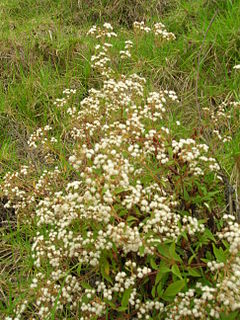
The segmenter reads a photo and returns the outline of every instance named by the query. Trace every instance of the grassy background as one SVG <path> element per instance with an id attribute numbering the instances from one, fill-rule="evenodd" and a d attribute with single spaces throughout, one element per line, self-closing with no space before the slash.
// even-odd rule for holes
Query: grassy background
<path id="1" fill-rule="evenodd" d="M 134 53 L 132 62 L 125 65 L 119 64 L 119 69 L 128 72 L 135 72 L 146 77 L 150 88 L 158 89 L 162 88 L 175 90 L 181 101 L 180 107 L 176 112 L 182 124 L 182 134 L 193 132 L 201 126 L 197 105 L 215 107 L 226 99 L 240 99 L 240 72 L 233 70 L 233 66 L 240 63 L 240 2 L 236 0 L 126 0 L 81 0 L 1 0 L 0 7 L 0 180 L 7 171 L 16 169 L 20 164 L 28 161 L 29 155 L 27 145 L 27 138 L 37 127 L 52 123 L 57 131 L 58 126 L 63 126 L 61 115 L 52 104 L 55 99 L 62 96 L 62 90 L 69 87 L 77 89 L 76 99 L 80 100 L 87 95 L 88 89 L 98 84 L 91 70 L 89 61 L 94 47 L 93 41 L 86 40 L 85 35 L 90 26 L 95 23 L 111 22 L 120 36 L 116 40 L 118 48 L 123 47 L 123 41 L 127 38 L 132 39 L 132 21 L 145 19 L 150 25 L 153 21 L 160 21 L 166 24 L 167 29 L 175 34 L 177 39 L 161 48 L 155 47 L 152 38 L 140 40 L 137 52 Z M 20 225 L 16 230 L 4 235 L 0 248 L 0 268 L 1 272 L 0 283 L 1 310 L 7 313 L 13 308 L 12 298 L 20 283 L 24 287 L 23 281 L 29 281 L 32 264 L 30 253 L 30 241 L 35 231 Z M 240 129 L 231 143 L 227 144 L 224 150 L 218 146 L 215 151 L 229 177 L 240 148 Z"/>

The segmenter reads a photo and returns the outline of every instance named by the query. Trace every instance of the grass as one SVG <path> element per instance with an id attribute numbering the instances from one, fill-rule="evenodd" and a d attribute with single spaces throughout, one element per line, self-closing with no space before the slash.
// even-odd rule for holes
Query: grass
<path id="1" fill-rule="evenodd" d="M 94 48 L 94 43 L 85 37 L 86 32 L 93 23 L 111 22 L 116 28 L 119 34 L 116 44 L 119 48 L 123 47 L 123 39 L 132 37 L 131 23 L 144 17 L 150 23 L 160 20 L 176 35 L 177 40 L 161 49 L 154 45 L 154 40 L 150 38 L 139 40 L 138 49 L 131 62 L 125 65 L 116 61 L 119 70 L 128 73 L 136 72 L 148 79 L 148 87 L 156 90 L 162 88 L 175 90 L 180 97 L 181 107 L 174 111 L 172 117 L 178 117 L 183 125 L 181 135 L 186 135 L 191 132 L 201 135 L 200 129 L 203 124 L 199 118 L 197 104 L 202 108 L 208 106 L 213 108 L 225 100 L 240 100 L 240 72 L 233 70 L 233 66 L 240 63 L 240 3 L 236 0 L 192 0 L 152 1 L 152 5 L 148 5 L 148 1 L 140 1 L 138 7 L 134 11 L 135 1 L 124 0 L 115 2 L 115 8 L 112 1 L 69 1 L 2 0 L 0 6 L 0 93 L 0 182 L 7 171 L 13 171 L 30 159 L 27 143 L 28 136 L 38 127 L 51 123 L 55 129 L 67 127 L 62 116 L 53 105 L 53 101 L 61 96 L 64 88 L 73 87 L 77 89 L 76 99 L 79 101 L 88 94 L 89 89 L 98 85 L 98 79 L 93 76 L 89 61 Z M 9 315 L 16 301 L 16 294 L 20 294 L 31 278 L 32 266 L 30 251 L 31 240 L 35 232 L 30 227 L 15 223 L 16 227 L 1 228 L 0 257 L 0 314 Z M 223 150 L 218 146 L 213 149 L 229 180 L 235 163 L 239 156 L 240 142 L 238 123 L 235 123 L 236 132 L 232 140 Z M 59 146 L 62 154 L 68 146 Z M 212 17 L 215 21 L 210 24 Z"/>

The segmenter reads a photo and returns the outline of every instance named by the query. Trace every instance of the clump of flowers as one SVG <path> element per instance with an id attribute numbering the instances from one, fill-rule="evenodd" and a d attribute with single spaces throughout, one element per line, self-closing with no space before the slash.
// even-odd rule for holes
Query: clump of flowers
<path id="1" fill-rule="evenodd" d="M 88 319 L 116 319 L 123 316 L 129 319 L 188 319 L 203 318 L 217 319 L 222 312 L 227 314 L 240 309 L 239 283 L 239 266 L 240 232 L 239 225 L 231 215 L 222 220 L 223 228 L 213 236 L 209 223 L 215 221 L 222 209 L 219 194 L 222 190 L 218 163 L 210 154 L 208 146 L 200 141 L 178 136 L 169 127 L 169 111 L 179 102 L 175 91 L 162 90 L 155 92 L 147 92 L 145 79 L 135 74 L 127 75 L 119 74 L 111 64 L 110 53 L 112 45 L 104 40 L 116 36 L 110 24 L 104 24 L 102 28 L 94 26 L 88 33 L 101 41 L 95 48 L 96 52 L 91 60 L 93 68 L 104 76 L 101 89 L 90 89 L 87 97 L 81 101 L 80 106 L 73 105 L 68 108 L 68 131 L 62 134 L 62 141 L 72 143 L 66 161 L 70 169 L 56 167 L 59 157 L 53 137 L 49 137 L 50 127 L 37 130 L 29 139 L 29 148 L 46 148 L 46 153 L 54 155 L 55 162 L 44 161 L 45 170 L 41 173 L 33 164 L 21 168 L 19 172 L 6 175 L 2 187 L 9 200 L 6 206 L 13 206 L 21 216 L 22 221 L 36 224 L 36 233 L 32 241 L 32 256 L 34 260 L 34 274 L 25 300 L 18 304 L 11 319 L 29 318 L 33 313 L 35 318 L 46 319 L 54 315 L 59 319 L 71 318 Z M 166 35 L 165 26 L 157 23 L 154 28 L 156 34 L 169 40 L 175 37 Z M 124 51 L 119 52 L 120 56 L 131 58 L 127 51 L 134 48 L 134 43 L 126 40 Z M 134 25 L 148 33 L 142 23 Z"/>
<path id="2" fill-rule="evenodd" d="M 61 108 L 65 105 L 66 105 L 71 96 L 75 94 L 76 93 L 76 89 L 70 89 L 66 88 L 68 89 L 63 90 L 63 93 L 64 97 L 62 98 L 58 98 L 52 103 L 55 105 L 60 108 Z"/>
<path id="3" fill-rule="evenodd" d="M 156 36 L 163 40 L 167 41 L 171 41 L 176 39 L 175 35 L 171 32 L 168 32 L 164 24 L 159 22 L 154 24 L 152 29 L 151 27 L 145 26 L 145 22 L 143 21 L 139 22 L 135 21 L 133 25 L 134 29 L 137 33 L 143 33 L 141 32 L 148 34 L 148 33 L 152 33 Z"/>

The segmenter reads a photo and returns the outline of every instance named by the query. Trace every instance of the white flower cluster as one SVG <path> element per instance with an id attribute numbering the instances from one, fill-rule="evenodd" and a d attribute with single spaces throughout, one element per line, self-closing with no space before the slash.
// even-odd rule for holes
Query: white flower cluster
<path id="1" fill-rule="evenodd" d="M 60 171 L 57 166 L 51 171 L 44 170 L 40 177 L 36 181 L 32 181 L 33 177 L 36 173 L 33 165 L 28 166 L 22 166 L 18 172 L 11 173 L 7 173 L 4 178 L 4 181 L 2 185 L 3 189 L 3 194 L 9 199 L 4 206 L 7 208 L 14 208 L 19 217 L 20 217 L 23 211 L 31 208 L 35 208 L 37 200 L 42 196 L 51 195 L 52 190 L 57 182 L 59 178 Z M 30 210 L 27 214 L 30 215 Z M 28 181 L 32 182 L 30 185 Z M 35 212 L 33 215 L 35 216 Z"/>
<path id="2" fill-rule="evenodd" d="M 119 224 L 115 226 L 109 225 L 107 229 L 107 233 L 112 241 L 122 247 L 123 247 L 124 253 L 133 252 L 138 252 L 143 243 L 137 227 L 132 228 L 128 226 L 123 222 L 120 222 Z"/>
<path id="3" fill-rule="evenodd" d="M 174 40 L 176 39 L 175 35 L 171 32 L 168 32 L 166 29 L 165 25 L 161 23 L 155 23 L 154 26 L 154 33 L 156 36 L 160 36 L 165 40 L 169 41 Z"/>
<path id="4" fill-rule="evenodd" d="M 62 107 L 67 104 L 68 101 L 72 95 L 76 93 L 76 89 L 68 89 L 68 88 L 63 90 L 63 94 L 66 96 L 63 98 L 58 98 L 52 103 L 58 107 Z"/>
<path id="5" fill-rule="evenodd" d="M 151 28 L 150 28 L 146 26 L 145 27 L 145 22 L 143 21 L 140 22 L 136 21 L 133 23 L 134 30 L 138 31 L 142 31 L 146 33 L 149 33 L 151 30 Z"/>
<path id="6" fill-rule="evenodd" d="M 200 162 L 201 164 L 206 163 L 211 171 L 216 172 L 220 169 L 220 168 L 215 158 L 205 156 L 204 154 L 208 151 L 209 147 L 205 144 L 196 144 L 196 141 L 192 139 L 180 139 L 180 141 L 178 142 L 174 140 L 172 141 L 173 153 L 179 160 L 185 162 L 189 163 L 189 167 L 190 171 L 193 175 L 198 176 L 204 175 L 203 169 L 199 166 Z"/>
<path id="7" fill-rule="evenodd" d="M 230 247 L 229 251 L 233 254 L 238 254 L 240 250 L 240 230 L 239 223 L 234 220 L 236 220 L 235 216 L 229 214 L 225 214 L 222 218 L 226 221 L 227 225 L 218 236 L 219 236 L 220 239 L 228 239 L 226 240 L 230 243 Z"/>
<path id="8" fill-rule="evenodd" d="M 149 27 L 145 26 L 145 25 L 144 21 L 139 22 L 135 21 L 133 25 L 135 31 L 139 31 L 141 32 L 148 33 L 153 32 L 154 35 L 162 39 L 162 40 L 171 41 L 176 39 L 176 37 L 172 32 L 168 32 L 166 29 L 165 25 L 159 22 L 154 24 L 153 28 L 152 29 Z"/>
<path id="9" fill-rule="evenodd" d="M 111 60 L 109 56 L 109 48 L 113 47 L 112 46 L 110 43 L 106 42 L 102 45 L 96 45 L 95 48 L 96 53 L 91 58 L 91 67 L 100 71 L 100 72 L 103 76 L 110 77 L 110 76 L 113 71 L 109 65 Z"/>
<path id="10" fill-rule="evenodd" d="M 108 37 L 106 38 L 116 37 L 117 35 L 114 31 L 113 33 L 113 28 L 110 23 L 104 23 L 102 27 L 98 27 L 95 25 L 92 27 L 90 29 L 87 34 L 88 35 L 95 35 L 96 39 L 103 38 Z"/>
<path id="11" fill-rule="evenodd" d="M 213 272 L 217 270 L 222 269 L 224 267 L 224 263 L 222 262 L 219 263 L 215 261 L 209 261 L 207 264 L 208 268 Z"/>
<path id="12" fill-rule="evenodd" d="M 58 139 L 52 136 L 50 138 L 50 133 L 48 133 L 52 130 L 52 126 L 47 125 L 46 126 L 42 128 L 38 128 L 29 138 L 27 142 L 28 145 L 31 152 L 33 151 L 38 154 L 39 159 L 43 158 L 45 162 L 50 164 L 51 163 L 53 164 L 55 161 L 55 155 L 53 151 L 54 150 L 54 146 L 58 141 Z M 60 104 L 64 104 L 61 98 L 61 100 Z"/>
<path id="13" fill-rule="evenodd" d="M 120 57 L 123 59 L 132 57 L 131 56 L 131 54 L 129 50 L 130 49 L 133 47 L 133 42 L 131 40 L 127 40 L 126 42 L 125 40 L 125 45 L 124 50 L 121 50 L 120 53 Z"/>
<path id="14" fill-rule="evenodd" d="M 52 127 L 48 125 L 46 125 L 46 126 L 42 128 L 38 128 L 29 138 L 28 142 L 27 142 L 30 148 L 32 148 L 36 149 L 37 147 L 37 143 L 44 145 L 48 142 L 47 134 L 51 129 L 52 131 Z"/>

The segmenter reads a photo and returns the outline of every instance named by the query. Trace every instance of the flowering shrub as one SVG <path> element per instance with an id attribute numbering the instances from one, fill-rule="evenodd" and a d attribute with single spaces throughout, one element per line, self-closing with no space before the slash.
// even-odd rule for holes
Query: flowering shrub
<path id="1" fill-rule="evenodd" d="M 68 130 L 62 131 L 61 144 L 68 142 L 67 158 L 63 158 L 58 146 L 59 139 L 55 138 L 49 125 L 39 129 L 29 137 L 29 147 L 37 152 L 42 160 L 43 172 L 31 162 L 15 173 L 7 173 L 2 186 L 4 194 L 9 200 L 6 206 L 15 208 L 21 222 L 35 224 L 36 233 L 32 243 L 32 255 L 34 262 L 34 276 L 24 300 L 18 304 L 11 319 L 47 319 L 53 317 L 60 319 L 224 319 L 230 315 L 237 319 L 240 308 L 240 229 L 234 215 L 224 214 L 223 184 L 219 165 L 206 144 L 191 138 L 181 137 L 171 128 L 180 125 L 179 121 L 169 126 L 171 112 L 179 102 L 175 92 L 167 90 L 148 92 L 145 79 L 135 74 L 127 75 L 119 74 L 112 63 L 113 54 L 111 38 L 117 36 L 110 24 L 105 23 L 102 28 L 93 26 L 87 35 L 96 37 L 99 42 L 91 59 L 92 67 L 103 78 L 100 90 L 90 89 L 87 97 L 81 101 L 79 108 L 70 101 L 76 90 L 65 89 L 63 98 L 54 103 L 68 119 Z M 136 21 L 134 25 L 137 32 L 152 33 L 163 42 L 176 39 L 172 33 L 168 33 L 162 24 L 158 23 L 151 29 Z M 134 41 L 126 40 L 124 49 L 118 53 L 122 59 L 130 59 Z"/>

